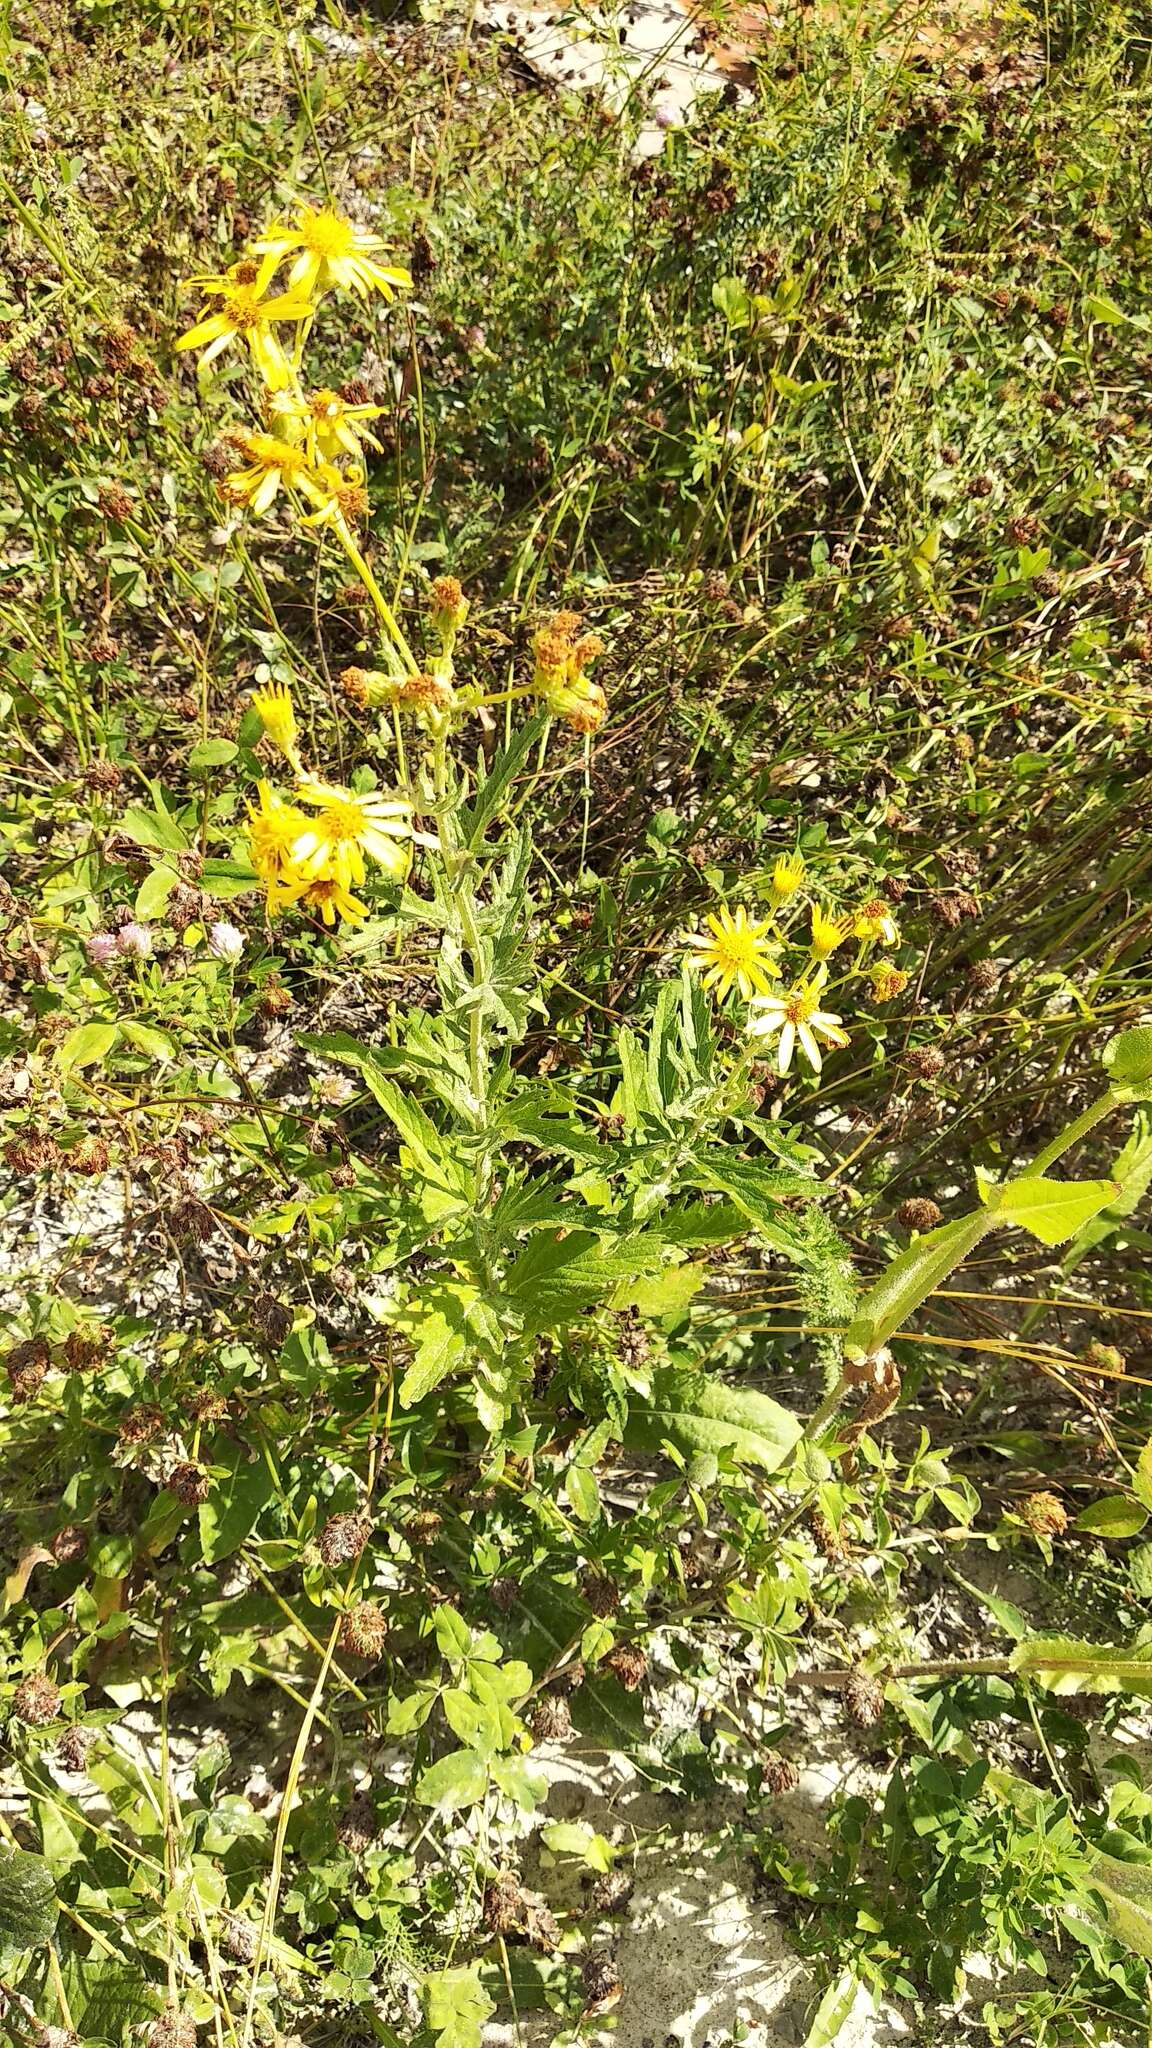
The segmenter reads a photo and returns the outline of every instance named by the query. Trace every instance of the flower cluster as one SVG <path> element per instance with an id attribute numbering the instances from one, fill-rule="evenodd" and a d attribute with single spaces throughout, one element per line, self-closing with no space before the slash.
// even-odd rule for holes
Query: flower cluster
<path id="1" fill-rule="evenodd" d="M 805 863 L 798 853 L 777 859 L 769 881 L 770 913 L 761 919 L 751 918 L 743 906 L 708 915 L 703 929 L 687 938 L 690 959 L 722 1001 L 735 990 L 748 1006 L 746 1028 L 753 1041 L 778 1040 L 777 1067 L 780 1074 L 788 1073 L 797 1045 L 815 1072 L 821 1071 L 824 1048 L 843 1047 L 850 1043 L 840 1013 L 824 1006 L 832 955 L 855 941 L 854 961 L 839 978 L 842 985 L 860 974 L 868 979 L 873 1000 L 890 1000 L 907 985 L 908 975 L 885 960 L 872 961 L 872 949 L 897 947 L 901 937 L 887 901 L 872 897 L 846 914 L 834 915 L 817 900 L 809 900 L 806 919 L 799 899 L 806 879 Z M 805 956 L 792 972 L 785 973 L 784 956 L 802 945 Z"/>
<path id="2" fill-rule="evenodd" d="M 370 791 L 361 793 L 317 778 L 306 771 L 301 758 L 298 731 L 290 696 L 283 685 L 273 684 L 253 694 L 252 701 L 268 735 L 292 768 L 296 783 L 290 800 L 261 780 L 256 803 L 249 805 L 248 841 L 251 861 L 266 890 L 268 910 L 274 914 L 296 903 L 317 911 L 329 927 L 338 919 L 361 923 L 368 915 L 367 907 L 352 891 L 366 880 L 368 858 L 398 882 L 407 874 L 413 842 L 435 847 L 435 838 L 415 830 L 411 800 Z"/>
<path id="3" fill-rule="evenodd" d="M 532 689 L 543 700 L 549 710 L 575 730 L 588 733 L 598 730 L 608 712 L 604 690 L 586 675 L 587 664 L 604 652 L 604 642 L 596 633 L 581 633 L 579 614 L 562 610 L 535 633 L 533 640 L 534 670 Z"/>
<path id="4" fill-rule="evenodd" d="M 366 510 L 364 447 L 380 447 L 366 424 L 383 412 L 353 388 L 308 390 L 302 374 L 303 344 L 322 298 L 331 289 L 343 289 L 365 299 L 374 291 L 389 299 L 412 283 L 407 270 L 380 262 L 383 238 L 329 210 L 303 205 L 292 224 L 273 224 L 256 242 L 251 253 L 220 276 L 203 276 L 190 280 L 212 307 L 176 344 L 178 350 L 202 349 L 205 366 L 235 344 L 245 344 L 263 387 L 263 420 L 259 430 L 235 425 L 223 438 L 235 459 L 218 484 L 224 501 L 262 516 L 283 490 L 310 506 L 303 523 L 331 527 L 346 544 Z M 286 289 L 271 289 L 284 261 L 291 260 Z M 290 350 L 280 336 L 285 327 L 297 330 Z"/>
<path id="5" fill-rule="evenodd" d="M 234 346 L 246 349 L 260 384 L 260 420 L 228 427 L 211 453 L 210 469 L 224 503 L 260 518 L 283 497 L 303 526 L 328 533 L 339 543 L 368 595 L 381 630 L 380 666 L 348 667 L 340 679 L 351 705 L 410 715 L 429 741 L 431 773 L 409 778 L 398 721 L 395 737 L 404 791 L 360 793 L 309 774 L 302 758 L 293 704 L 284 682 L 272 681 L 254 693 L 251 704 L 293 775 L 288 796 L 262 781 L 248 811 L 248 849 L 272 913 L 296 905 L 318 912 L 326 924 L 362 921 L 369 913 L 357 893 L 372 861 L 396 881 L 407 873 L 413 844 L 438 845 L 415 829 L 415 812 L 430 792 L 433 809 L 442 797 L 446 739 L 461 717 L 514 697 L 539 696 L 553 716 L 584 735 L 597 730 L 607 712 L 604 692 L 585 672 L 604 647 L 572 611 L 555 614 L 533 637 L 533 680 L 486 696 L 478 685 L 458 686 L 452 654 L 470 609 L 457 578 L 442 575 L 430 585 L 428 621 L 437 650 L 419 662 L 355 537 L 368 509 L 365 450 L 380 448 L 370 425 L 383 411 L 359 382 L 310 388 L 303 369 L 305 347 L 320 301 L 332 289 L 389 300 L 412 283 L 407 271 L 381 261 L 382 238 L 330 209 L 301 205 L 293 222 L 269 227 L 225 274 L 192 279 L 207 303 L 201 317 L 176 345 L 179 350 L 202 349 L 206 365 Z"/>

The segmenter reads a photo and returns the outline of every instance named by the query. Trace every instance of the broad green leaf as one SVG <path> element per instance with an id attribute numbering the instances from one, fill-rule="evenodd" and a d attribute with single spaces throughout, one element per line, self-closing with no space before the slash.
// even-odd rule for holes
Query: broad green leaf
<path id="1" fill-rule="evenodd" d="M 156 1027 L 144 1024 L 136 1019 L 130 1018 L 124 1020 L 121 1028 L 124 1039 L 150 1060 L 160 1063 L 171 1061 L 177 1054 L 177 1049 L 169 1035 Z"/>
<path id="2" fill-rule="evenodd" d="M 684 1178 L 692 1183 L 726 1195 L 740 1207 L 753 1225 L 772 1238 L 777 1224 L 779 1206 L 786 1200 L 814 1200 L 823 1192 L 821 1184 L 815 1177 L 792 1168 L 745 1160 L 729 1152 L 711 1148 L 700 1148 L 684 1171 Z"/>
<path id="3" fill-rule="evenodd" d="M 0 1956 L 11 1957 L 44 1944 L 52 1937 L 58 1916 L 55 1882 L 48 1865 L 42 1857 L 19 1849 L 0 1856 Z"/>
<path id="4" fill-rule="evenodd" d="M 198 1509 L 199 1529 L 203 1559 L 206 1564 L 215 1564 L 238 1549 L 251 1532 L 273 1493 L 272 1476 L 262 1455 L 250 1461 L 239 1446 L 224 1441 L 218 1450 L 213 1451 L 212 1464 L 227 1467 L 225 1475 L 215 1480 L 212 1491 Z"/>
<path id="5" fill-rule="evenodd" d="M 668 1368 L 656 1374 L 650 1399 L 631 1401 L 625 1439 L 628 1447 L 656 1453 L 667 1439 L 687 1454 L 728 1452 L 739 1462 L 754 1465 L 767 1472 L 777 1471 L 786 1461 L 802 1432 L 799 1418 L 765 1395 L 750 1389 L 733 1387 L 703 1374 L 679 1374 Z"/>
<path id="6" fill-rule="evenodd" d="M 418 1306 L 404 1317 L 403 1326 L 415 1340 L 415 1355 L 400 1384 L 399 1395 L 401 1407 L 412 1408 L 462 1363 L 467 1349 L 462 1304 L 448 1287 L 437 1291 L 438 1306 L 424 1310 Z"/>
<path id="7" fill-rule="evenodd" d="M 1112 1172 L 1118 1191 L 1099 1213 L 1078 1231 L 1062 1262 L 1065 1272 L 1071 1271 L 1089 1251 L 1121 1227 L 1143 1198 L 1152 1180 L 1152 1117 L 1146 1108 L 1139 1108 L 1136 1113 L 1133 1130 L 1114 1162 Z"/>
<path id="8" fill-rule="evenodd" d="M 617 1034 L 617 1051 L 621 1072 L 621 1083 L 619 1097 L 626 1126 L 629 1131 L 636 1131 L 645 1115 L 653 1115 L 659 1105 L 653 1099 L 649 1088 L 646 1062 L 635 1031 L 629 1026 L 621 1026 Z"/>
<path id="9" fill-rule="evenodd" d="M 561 1116 L 549 1116 L 530 1106 L 513 1104 L 501 1113 L 500 1127 L 507 1135 L 525 1140 L 546 1151 L 558 1153 L 602 1168 L 610 1162 L 610 1155 L 594 1133 Z"/>
<path id="10" fill-rule="evenodd" d="M 1093 1861 L 1089 1874 L 1092 1885 L 1103 1897 L 1108 1928 L 1133 1951 L 1152 1961 L 1152 1869 L 1099 1854 Z"/>
<path id="11" fill-rule="evenodd" d="M 160 807 L 152 809 L 133 803 L 126 807 L 119 821 L 119 830 L 139 845 L 152 849 L 177 852 L 189 850 L 190 842 L 187 834 L 167 809 Z"/>
<path id="12" fill-rule="evenodd" d="M 416 1796 L 420 1803 L 450 1812 L 473 1806 L 484 1796 L 488 1782 L 488 1763 L 484 1757 L 470 1747 L 453 1751 L 425 1770 L 417 1783 Z"/>
<path id="13" fill-rule="evenodd" d="M 1102 1497 L 1089 1504 L 1075 1516 L 1072 1525 L 1075 1529 L 1117 1541 L 1138 1534 L 1148 1520 L 1148 1509 L 1118 1493 Z"/>
<path id="14" fill-rule="evenodd" d="M 589 1821 L 548 1822 L 541 1830 L 541 1840 L 552 1854 L 568 1854 L 577 1856 L 589 1867 L 605 1874 L 611 1870 L 616 1853 L 611 1843 L 594 1829 Z"/>
<path id="15" fill-rule="evenodd" d="M 446 1719 L 454 1734 L 471 1749 L 490 1755 L 496 1743 L 498 1732 L 495 1717 L 475 1701 L 470 1694 L 459 1688 L 448 1688 L 443 1692 L 441 1701 Z"/>
<path id="16" fill-rule="evenodd" d="M 227 765 L 235 759 L 239 751 L 235 741 L 221 737 L 215 737 L 198 742 L 191 750 L 188 759 L 188 771 L 195 776 L 209 774 L 213 769 Z"/>
<path id="17" fill-rule="evenodd" d="M 745 1210 L 730 1200 L 713 1202 L 694 1201 L 667 1211 L 661 1216 L 661 1233 L 667 1244 L 687 1250 L 732 1242 L 746 1235 L 748 1219 Z"/>
<path id="18" fill-rule="evenodd" d="M 496 1760 L 492 1766 L 492 1777 L 502 1792 L 519 1808 L 525 1811 L 534 1811 L 548 1794 L 548 1779 L 546 1773 L 523 1756 L 512 1755 Z"/>
<path id="19" fill-rule="evenodd" d="M 1032 1677 L 1048 1690 L 1058 1695 L 1128 1693 L 1152 1698 L 1152 1642 L 1128 1648 L 1094 1644 L 1057 1636 L 1032 1638 L 1018 1645 L 1010 1657 L 1011 1668 L 1021 1675 Z"/>
<path id="20" fill-rule="evenodd" d="M 658 1274 L 642 1277 L 634 1282 L 622 1282 L 612 1298 L 613 1309 L 633 1307 L 646 1317 L 656 1320 L 681 1316 L 708 1277 L 708 1266 L 702 1261 L 684 1261 L 679 1264 L 668 1264 Z"/>
<path id="21" fill-rule="evenodd" d="M 120 1036 L 118 1024 L 95 1020 L 74 1027 L 63 1040 L 56 1054 L 56 1067 L 63 1074 L 104 1062 L 116 1044 Z"/>
<path id="22" fill-rule="evenodd" d="M 870 1354 L 889 1339 L 975 1247 L 995 1223 L 995 1215 L 984 1208 L 929 1231 L 895 1257 L 864 1298 L 847 1333 L 846 1347 Z"/>
<path id="23" fill-rule="evenodd" d="M 505 1289 L 524 1318 L 527 1332 L 549 1329 L 569 1322 L 599 1301 L 609 1297 L 621 1282 L 630 1282 L 661 1267 L 664 1254 L 663 1242 L 656 1233 L 638 1233 L 611 1243 L 589 1231 L 576 1229 L 563 1236 L 538 1232 L 515 1260 L 505 1276 Z"/>
<path id="24" fill-rule="evenodd" d="M 1130 1579 L 1137 1596 L 1146 1601 L 1152 1600 L 1152 1542 L 1146 1542 L 1136 1547 L 1126 1560 Z"/>
<path id="25" fill-rule="evenodd" d="M 72 2018 L 82 2028 L 84 2041 L 102 2045 L 124 2039 L 124 2030 L 132 2024 L 141 2025 L 156 2018 L 155 1991 L 137 1967 L 116 1957 L 94 1952 L 83 1958 L 67 1948 L 61 1955 L 61 1968 Z"/>
<path id="26" fill-rule="evenodd" d="M 860 1995 L 864 1988 L 853 1970 L 849 1968 L 843 1971 L 837 1980 L 826 1990 L 814 2015 L 804 2042 L 804 2048 L 831 2048 L 839 2039 L 853 2013 Z M 872 1999 L 865 1993 L 870 2007 Z"/>
<path id="27" fill-rule="evenodd" d="M 1104 1048 L 1103 1064 L 1114 1084 L 1140 1084 L 1152 1081 L 1152 1025 L 1144 1025 L 1131 1028 L 1113 1037 Z"/>
<path id="28" fill-rule="evenodd" d="M 141 882 L 134 903 L 134 914 L 137 920 L 148 923 L 162 915 L 170 895 L 179 878 L 175 867 L 170 865 L 157 865 L 150 869 Z"/>
<path id="29" fill-rule="evenodd" d="M 465 1185 L 459 1166 L 448 1158 L 443 1139 L 422 1108 L 369 1060 L 360 1062 L 360 1069 L 370 1091 L 399 1133 L 416 1167 L 433 1186 L 458 1195 L 463 1193 Z"/>
<path id="30" fill-rule="evenodd" d="M 712 286 L 711 296 L 713 307 L 720 312 L 730 326 L 743 326 L 748 323 L 751 304 L 751 298 L 747 287 L 737 276 L 725 276 L 715 281 Z"/>
<path id="31" fill-rule="evenodd" d="M 572 1511 L 582 1523 L 590 1525 L 600 1518 L 600 1501 L 596 1480 L 593 1472 L 584 1466 L 573 1464 L 569 1468 L 564 1480 L 564 1491 Z"/>
<path id="32" fill-rule="evenodd" d="M 1061 1182 L 1041 1176 L 1025 1176 L 999 1188 L 991 1205 L 997 1220 L 1014 1224 L 1026 1229 L 1046 1246 L 1053 1246 L 1071 1237 L 1103 1209 L 1120 1191 L 1114 1180 Z"/>
<path id="33" fill-rule="evenodd" d="M 1123 310 L 1111 297 L 1101 294 L 1090 294 L 1083 299 L 1083 308 L 1086 319 L 1095 323 L 1116 326 L 1126 323 L 1128 316 Z"/>
<path id="34" fill-rule="evenodd" d="M 424 2015 L 427 2026 L 436 2039 L 437 2048 L 480 2048 L 484 2024 L 496 2007 L 480 1982 L 478 1964 L 443 1969 L 425 1977 L 422 1989 Z"/>

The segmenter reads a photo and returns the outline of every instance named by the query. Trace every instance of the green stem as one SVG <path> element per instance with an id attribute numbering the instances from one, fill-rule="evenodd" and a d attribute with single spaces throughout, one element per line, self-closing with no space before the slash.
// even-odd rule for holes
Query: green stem
<path id="1" fill-rule="evenodd" d="M 343 522 L 337 522 L 335 529 L 349 559 L 365 587 L 409 674 L 419 674 L 419 667 L 392 610 L 367 562 Z"/>
<path id="2" fill-rule="evenodd" d="M 1117 1105 L 1118 1099 L 1115 1091 L 1110 1086 L 1103 1094 L 1060 1133 L 1035 1159 L 1022 1178 L 1031 1178 L 1043 1175 L 1052 1164 L 1083 1137 Z"/>

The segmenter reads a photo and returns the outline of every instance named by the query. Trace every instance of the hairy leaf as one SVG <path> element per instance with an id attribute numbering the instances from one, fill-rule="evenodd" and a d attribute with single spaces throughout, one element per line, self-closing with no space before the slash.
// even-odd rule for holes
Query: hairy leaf
<path id="1" fill-rule="evenodd" d="M 1031 1638 L 1017 1645 L 1010 1658 L 1011 1668 L 1021 1675 L 1032 1677 L 1048 1690 L 1058 1695 L 1128 1693 L 1152 1698 L 1152 1642 L 1127 1648 L 1094 1644 L 1060 1636 Z"/>
<path id="2" fill-rule="evenodd" d="M 800 1419 L 767 1396 L 750 1389 L 733 1387 L 703 1374 L 680 1374 L 670 1368 L 657 1374 L 648 1400 L 636 1399 L 630 1405 L 625 1441 L 629 1447 L 655 1453 L 667 1439 L 690 1456 L 700 1452 L 729 1453 L 739 1461 L 772 1473 L 782 1466 L 801 1435 Z"/>

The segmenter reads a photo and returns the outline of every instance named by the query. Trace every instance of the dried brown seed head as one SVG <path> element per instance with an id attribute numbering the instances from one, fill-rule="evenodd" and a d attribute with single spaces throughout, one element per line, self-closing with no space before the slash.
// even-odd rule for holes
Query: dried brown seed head
<path id="1" fill-rule="evenodd" d="M 28 1726 L 37 1727 L 47 1725 L 58 1717 L 61 1705 L 61 1694 L 59 1689 L 44 1672 L 30 1674 L 19 1683 L 13 1696 L 11 1709 L 13 1718 Z"/>
<path id="2" fill-rule="evenodd" d="M 884 1686 L 875 1675 L 861 1668 L 851 1673 L 844 1687 L 842 1696 L 846 1712 L 854 1723 L 863 1728 L 869 1728 L 879 1721 L 884 1711 Z"/>
<path id="3" fill-rule="evenodd" d="M 794 1762 L 773 1751 L 764 1760 L 761 1772 L 761 1780 L 765 1790 L 775 1797 L 795 1790 L 799 1782 L 799 1772 Z"/>
<path id="4" fill-rule="evenodd" d="M 1021 1518 L 1034 1534 L 1044 1537 L 1061 1536 L 1068 1527 L 1068 1515 L 1060 1499 L 1050 1491 L 1042 1490 L 1029 1495 L 1020 1506 L 1018 1511 Z"/>
<path id="5" fill-rule="evenodd" d="M 382 1653 L 388 1633 L 388 1623 L 383 1611 L 374 1603 L 363 1600 L 341 1617 L 339 1640 L 341 1649 L 349 1654 L 365 1660 L 377 1660 Z"/>
<path id="6" fill-rule="evenodd" d="M 168 1491 L 183 1504 L 190 1507 L 198 1507 L 207 1499 L 211 1491 L 211 1480 L 207 1471 L 197 1461 L 187 1460 L 176 1465 L 168 1475 L 165 1484 Z"/>
<path id="7" fill-rule="evenodd" d="M 320 1534 L 318 1545 L 321 1558 L 330 1569 L 344 1563 L 353 1562 L 360 1557 L 371 1535 L 371 1520 L 363 1514 L 341 1513 L 329 1518 Z"/>

